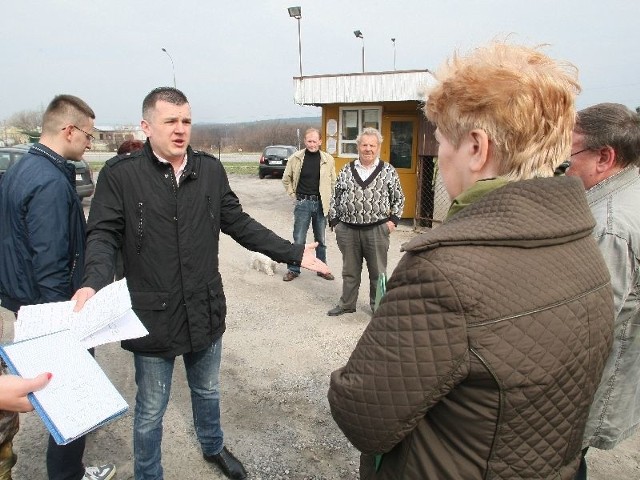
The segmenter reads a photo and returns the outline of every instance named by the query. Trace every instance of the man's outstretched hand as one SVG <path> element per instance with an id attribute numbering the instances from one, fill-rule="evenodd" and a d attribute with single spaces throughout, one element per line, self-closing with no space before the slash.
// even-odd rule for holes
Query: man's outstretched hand
<path id="1" fill-rule="evenodd" d="M 314 243 L 306 244 L 305 247 L 301 263 L 301 266 L 307 269 L 318 272 L 324 274 L 331 273 L 328 266 L 323 262 L 318 259 L 315 254 L 315 250 L 318 245 L 318 241 Z"/>

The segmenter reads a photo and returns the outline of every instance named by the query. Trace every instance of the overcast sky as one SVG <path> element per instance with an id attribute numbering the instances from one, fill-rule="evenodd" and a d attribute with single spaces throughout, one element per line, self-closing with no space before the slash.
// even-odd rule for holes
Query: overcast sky
<path id="1" fill-rule="evenodd" d="M 578 108 L 605 101 L 620 102 L 632 108 L 640 106 L 640 0 L 298 0 L 229 0 L 225 1 L 187 0 L 5 0 L 0 3 L 0 121 L 21 110 L 40 109 L 59 93 L 76 94 L 88 102 L 97 113 L 96 125 L 139 123 L 142 98 L 154 87 L 174 84 L 171 60 L 161 49 L 165 48 L 174 61 L 176 84 L 190 99 L 194 122 L 235 122 L 291 117 L 320 116 L 320 108 L 299 106 L 293 103 L 293 77 L 299 75 L 297 21 L 287 15 L 287 6 L 301 6 L 302 67 L 304 75 L 361 72 L 361 42 L 352 32 L 358 28 L 364 35 L 366 71 L 393 71 L 393 44 L 390 38 L 396 38 L 396 69 L 435 69 L 456 49 L 464 51 L 509 34 L 514 42 L 530 45 L 550 44 L 546 51 L 553 57 L 573 62 L 579 69 L 583 91 L 578 100 Z"/>

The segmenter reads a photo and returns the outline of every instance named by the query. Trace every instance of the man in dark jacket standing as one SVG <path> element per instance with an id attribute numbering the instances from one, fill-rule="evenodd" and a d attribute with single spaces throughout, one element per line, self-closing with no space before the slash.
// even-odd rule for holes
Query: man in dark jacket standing
<path id="1" fill-rule="evenodd" d="M 108 161 L 100 174 L 89 218 L 86 272 L 83 287 L 75 295 L 78 310 L 90 296 L 114 279 L 114 252 L 122 246 L 125 276 L 130 290 L 133 308 L 150 333 L 147 337 L 123 342 L 123 347 L 134 353 L 137 389 L 134 422 L 134 472 L 136 480 L 159 480 L 163 478 L 161 459 L 162 420 L 169 398 L 174 359 L 182 354 L 191 393 L 195 429 L 205 459 L 218 465 L 225 475 L 233 479 L 247 478 L 243 465 L 225 448 L 220 421 L 218 378 L 226 311 L 226 303 L 218 263 L 219 237 L 221 230 L 247 249 L 261 252 L 280 262 L 299 265 L 323 273 L 329 272 L 326 265 L 315 258 L 314 251 L 316 244 L 294 245 L 276 235 L 246 214 L 229 185 L 225 171 L 217 158 L 190 149 L 191 111 L 186 96 L 176 88 L 162 87 L 151 91 L 144 100 L 142 127 L 148 139 L 143 149 L 126 156 L 118 156 Z"/>
<path id="2" fill-rule="evenodd" d="M 50 302 L 68 301 L 82 282 L 85 248 L 85 219 L 82 205 L 75 189 L 75 168 L 65 160 L 80 160 L 91 145 L 95 113 L 82 99 L 69 95 L 59 95 L 52 100 L 44 114 L 40 142 L 33 145 L 20 161 L 5 173 L 0 188 L 0 299 L 3 307 L 15 313 L 21 306 Z M 85 436 L 63 446 L 58 446 L 50 436 L 47 454 L 47 468 L 50 479 L 78 479 L 82 478 L 111 479 L 115 473 L 114 465 L 84 469 L 82 462 L 85 445 Z"/>

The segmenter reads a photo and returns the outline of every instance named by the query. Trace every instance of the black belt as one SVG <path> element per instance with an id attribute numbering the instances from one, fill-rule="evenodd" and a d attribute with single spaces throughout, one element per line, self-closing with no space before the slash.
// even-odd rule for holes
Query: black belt
<path id="1" fill-rule="evenodd" d="M 320 199 L 319 195 L 310 195 L 300 194 L 296 194 L 297 201 L 298 200 L 306 200 L 319 201 Z"/>

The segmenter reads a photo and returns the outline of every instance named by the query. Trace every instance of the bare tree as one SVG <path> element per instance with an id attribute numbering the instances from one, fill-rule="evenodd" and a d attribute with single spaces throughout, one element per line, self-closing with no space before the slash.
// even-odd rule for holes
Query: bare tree
<path id="1" fill-rule="evenodd" d="M 42 125 L 42 120 L 44 109 L 38 110 L 22 110 L 11 115 L 6 121 L 7 125 L 15 127 L 27 133 L 40 132 Z"/>
<path id="2" fill-rule="evenodd" d="M 275 144 L 298 145 L 298 131 L 301 138 L 306 129 L 312 127 L 319 128 L 321 119 L 305 118 L 304 119 L 268 120 L 231 124 L 194 124 L 192 131 L 191 144 L 196 148 L 217 153 L 218 147 L 222 151 L 226 152 L 242 150 L 252 152 L 262 151 L 265 146 Z"/>

